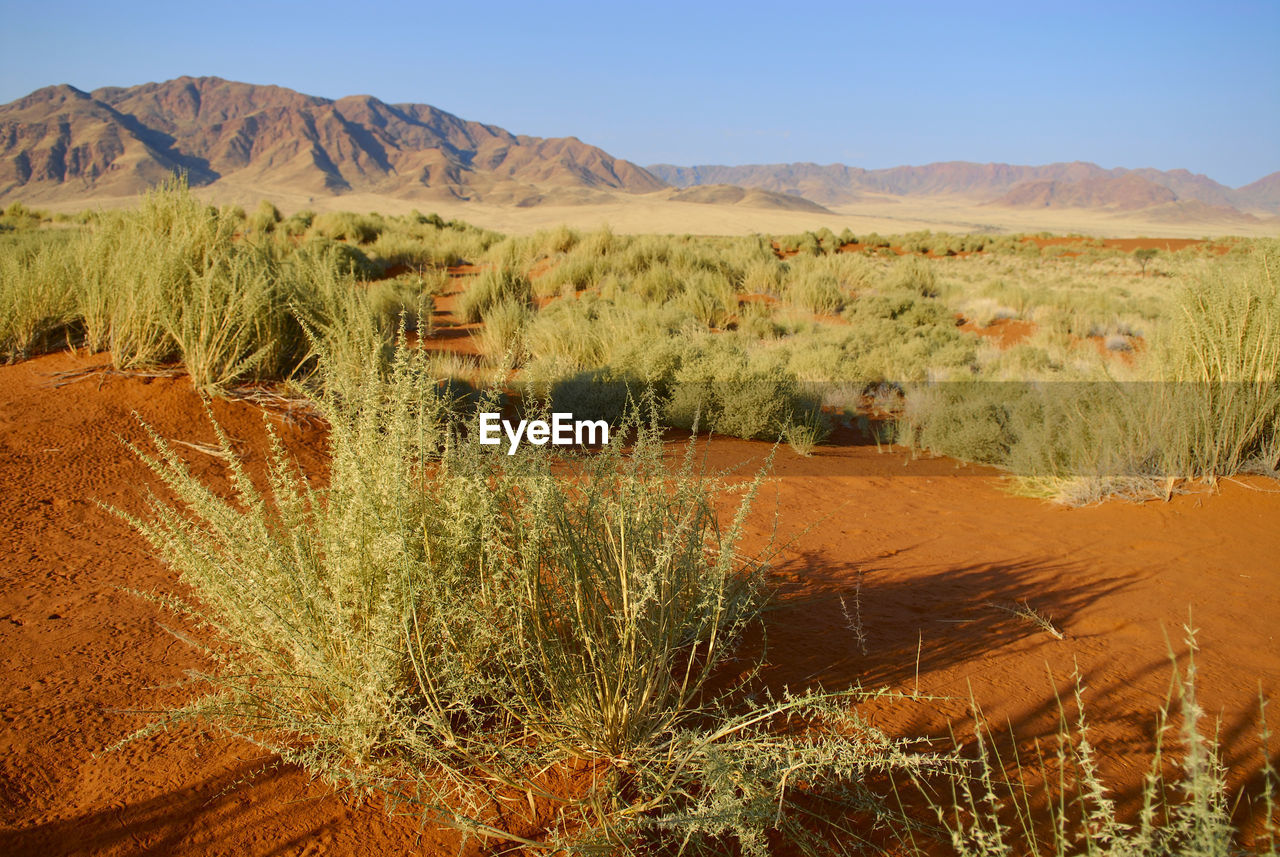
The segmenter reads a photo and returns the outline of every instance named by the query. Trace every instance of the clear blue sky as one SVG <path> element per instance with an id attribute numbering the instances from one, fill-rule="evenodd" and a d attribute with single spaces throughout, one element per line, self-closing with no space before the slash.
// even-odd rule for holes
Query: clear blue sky
<path id="1" fill-rule="evenodd" d="M 44 86 L 66 82 L 86 90 L 105 85 L 130 85 L 190 74 L 276 84 L 327 97 L 366 93 L 390 102 L 423 102 L 521 134 L 579 137 L 638 163 L 841 162 L 868 167 L 960 160 L 1030 163 L 1088 159 L 1106 166 L 1189 168 L 1235 187 L 1280 169 L 1280 0 L 1210 3 L 895 3 L 805 4 L 787 13 L 776 3 L 455 3 L 260 3 L 8 3 L 0 27 L 0 103 Z"/>

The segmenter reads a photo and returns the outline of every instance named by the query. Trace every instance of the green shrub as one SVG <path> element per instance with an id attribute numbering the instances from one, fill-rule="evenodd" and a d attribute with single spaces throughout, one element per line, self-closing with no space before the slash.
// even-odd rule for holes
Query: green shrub
<path id="1" fill-rule="evenodd" d="M 381 217 L 374 215 L 364 215 L 347 212 L 328 212 L 316 216 L 311 223 L 311 233 L 321 237 L 339 241 L 353 241 L 359 244 L 374 242 L 387 226 Z"/>
<path id="2" fill-rule="evenodd" d="M 522 362 L 524 354 L 523 333 L 531 314 L 528 306 L 508 296 L 486 310 L 483 317 L 483 326 L 477 337 L 479 352 L 485 356 L 492 365 L 501 368 L 511 368 Z"/>
<path id="3" fill-rule="evenodd" d="M 755 261 L 746 268 L 740 289 L 746 294 L 761 294 L 773 296 L 780 296 L 782 283 L 788 269 L 786 264 L 773 259 Z"/>
<path id="4" fill-rule="evenodd" d="M 290 287 L 282 279 L 278 260 L 268 248 L 247 246 L 209 261 L 203 270 L 165 284 L 166 291 L 157 309 L 164 332 L 175 344 L 194 387 L 207 394 L 221 393 L 238 380 L 263 376 L 280 377 L 301 336 L 296 323 L 289 313 Z"/>
<path id="5" fill-rule="evenodd" d="M 276 206 L 268 200 L 263 199 L 258 205 L 248 222 L 249 227 L 254 231 L 260 233 L 268 233 L 273 232 L 282 220 L 282 215 Z"/>
<path id="6" fill-rule="evenodd" d="M 783 328 L 774 321 L 774 308 L 764 301 L 749 301 L 740 306 L 738 322 L 738 330 L 748 336 L 759 339 L 776 339 L 782 334 Z"/>
<path id="7" fill-rule="evenodd" d="M 700 425 L 718 434 L 751 439 L 777 440 L 784 437 L 789 427 L 805 420 L 815 407 L 802 396 L 797 379 L 778 364 L 754 368 L 744 357 L 722 351 L 712 351 L 688 359 L 675 374 L 670 395 L 664 409 L 664 417 L 671 425 L 688 429 Z"/>
<path id="8" fill-rule="evenodd" d="M 1128 381 L 1117 380 L 1108 369 L 1059 368 L 1044 352 L 1031 363 L 1035 349 L 1012 349 L 988 367 L 984 379 L 914 388 L 904 420 L 910 438 L 919 446 L 961 458 L 994 464 L 1015 473 L 1022 490 L 1072 503 L 1093 502 L 1114 494 L 1165 496 L 1178 479 L 1212 480 L 1250 469 L 1274 474 L 1280 466 L 1280 307 L 1274 274 L 1278 244 L 1264 241 L 1248 261 L 1217 266 L 1178 293 L 1174 321 L 1158 330 L 1150 351 L 1138 361 Z M 1001 382 L 992 375 L 1008 365 L 1025 378 L 1038 373 L 1045 383 Z"/>
<path id="9" fill-rule="evenodd" d="M 525 344 L 532 359 L 549 368 L 552 377 L 600 366 L 606 361 L 606 348 L 601 332 L 601 320 L 589 301 L 565 299 L 551 304 L 538 313 L 526 329 Z"/>
<path id="10" fill-rule="evenodd" d="M 89 346 L 110 349 L 114 365 L 120 368 L 150 367 L 179 357 L 180 349 L 171 332 L 176 316 L 186 311 L 185 302 L 198 299 L 191 285 L 211 269 L 230 262 L 239 250 L 234 238 L 241 221 L 234 209 L 211 209 L 192 196 L 184 180 L 174 180 L 146 194 L 140 209 L 117 213 L 103 220 L 89 235 L 77 254 L 82 267 L 80 280 L 76 281 L 77 302 L 82 309 Z M 199 299 L 211 298 L 206 312 L 214 314 L 224 306 L 203 292 Z M 221 323 L 212 317 L 206 320 L 210 328 Z M 190 307 L 193 313 L 204 308 Z"/>
<path id="11" fill-rule="evenodd" d="M 932 264 L 928 260 L 918 256 L 909 255 L 900 258 L 893 264 L 888 283 L 888 288 L 914 292 L 922 297 L 931 298 L 938 296 L 936 273 Z"/>
<path id="12" fill-rule="evenodd" d="M 676 306 L 707 327 L 724 328 L 737 309 L 737 297 L 732 282 L 722 274 L 702 270 L 689 273 L 684 279 L 682 294 L 675 301 Z"/>
<path id="13" fill-rule="evenodd" d="M 48 240 L 38 236 L 36 241 L 11 242 L 0 253 L 0 354 L 7 360 L 23 359 L 46 344 L 75 318 L 75 304 L 72 286 L 76 277 L 74 259 L 65 242 Z"/>
<path id="14" fill-rule="evenodd" d="M 532 299 L 532 288 L 529 278 L 523 273 L 509 268 L 488 269 L 476 277 L 457 299 L 456 313 L 466 322 L 473 323 L 481 321 L 485 313 L 493 307 L 507 299 L 522 304 L 529 304 Z"/>
<path id="15" fill-rule="evenodd" d="M 556 380 L 548 389 L 548 409 L 553 412 L 565 412 L 573 414 L 575 419 L 604 420 L 613 425 L 621 423 L 629 407 L 642 400 L 643 386 L 640 380 L 616 373 L 607 368 L 581 372 Z"/>
<path id="16" fill-rule="evenodd" d="M 785 290 L 786 298 L 788 302 L 810 313 L 832 315 L 840 312 L 845 304 L 847 296 L 832 273 L 810 269 L 802 272 L 794 272 L 786 279 Z"/>
<path id="17" fill-rule="evenodd" d="M 1151 357 L 1175 383 L 1176 415 L 1170 422 L 1166 466 L 1172 474 L 1197 478 L 1228 476 L 1254 465 L 1272 473 L 1280 469 L 1280 272 L 1280 241 L 1258 242 L 1249 257 L 1241 262 L 1213 267 L 1179 292 L 1173 322 Z"/>
<path id="18" fill-rule="evenodd" d="M 549 272 L 540 278 L 540 291 L 548 295 L 558 293 L 564 286 L 578 292 L 595 286 L 601 277 L 605 267 L 598 256 L 576 254 L 563 259 Z"/>
<path id="19" fill-rule="evenodd" d="M 441 285 L 440 279 L 434 276 L 422 277 L 405 277 L 371 283 L 366 288 L 371 311 L 377 319 L 381 330 L 395 330 L 403 323 L 405 330 L 429 337 L 434 331 L 435 298 Z"/>
<path id="20" fill-rule="evenodd" d="M 42 221 L 50 218 L 47 212 L 31 209 L 17 200 L 8 205 L 0 215 L 0 234 L 7 232 L 19 232 L 37 229 Z"/>
<path id="21" fill-rule="evenodd" d="M 245 735 L 336 785 L 382 792 L 422 820 L 513 843 L 540 844 L 513 831 L 536 829 L 550 849 L 643 850 L 673 835 L 698 853 L 716 853 L 728 842 L 748 855 L 765 855 L 769 834 L 813 843 L 825 837 L 802 807 L 814 796 L 868 806 L 868 777 L 889 770 L 912 774 L 939 766 L 939 757 L 910 753 L 852 713 L 853 693 L 745 698 L 734 681 L 716 683 L 731 653 L 760 608 L 762 566 L 735 553 L 753 488 L 729 527 L 718 526 L 708 483 L 693 468 L 694 446 L 674 475 L 664 465 L 662 439 L 652 424 L 634 423 L 599 454 L 578 459 L 526 444 L 514 456 L 465 440 L 446 410 L 425 354 L 401 349 L 384 375 L 376 352 L 368 353 L 363 378 L 331 381 L 320 405 L 329 424 L 332 457 L 327 488 L 317 489 L 300 476 L 276 444 L 265 495 L 248 477 L 224 433 L 218 433 L 237 496 L 225 501 L 188 470 L 172 447 L 154 435 L 155 455 L 140 453 L 178 500 L 150 494 L 146 518 L 130 520 L 191 588 L 193 599 L 162 599 L 207 629 L 211 668 L 194 679 L 205 693 L 152 726 L 152 730 L 190 719 Z M 804 730 L 779 729 L 792 717 Z"/>

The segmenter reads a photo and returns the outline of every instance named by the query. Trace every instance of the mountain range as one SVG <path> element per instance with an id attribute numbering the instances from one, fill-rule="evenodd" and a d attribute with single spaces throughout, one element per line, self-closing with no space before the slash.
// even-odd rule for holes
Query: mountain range
<path id="1" fill-rule="evenodd" d="M 387 104 L 368 95 L 333 100 L 305 95 L 285 88 L 232 82 L 212 77 L 185 77 L 163 83 L 85 92 L 68 85 L 47 87 L 0 108 L 0 195 L 40 200 L 136 194 L 178 169 L 186 172 L 195 186 L 230 180 L 321 196 L 357 191 L 410 199 L 438 197 L 529 205 L 566 191 L 589 200 L 593 189 L 637 193 L 662 189 L 666 185 L 645 170 L 571 137 L 549 139 L 514 135 L 501 128 L 465 120 L 425 104 Z"/>
<path id="2" fill-rule="evenodd" d="M 871 170 L 839 164 L 823 165 L 803 163 L 733 166 L 710 165 L 685 167 L 663 164 L 650 165 L 648 171 L 674 187 L 688 188 L 708 184 L 731 184 L 796 195 L 827 205 L 848 205 L 873 195 L 969 197 L 989 204 L 1020 208 L 1093 208 L 1123 211 L 1158 208 L 1171 213 L 1182 207 L 1189 211 L 1214 211 L 1224 215 L 1272 214 L 1280 212 L 1280 171 L 1235 190 L 1188 170 L 1108 169 L 1086 162 L 1058 163 L 1040 166 L 946 162 L 920 166 L 907 166 Z"/>
<path id="3" fill-rule="evenodd" d="M 315 198 L 357 193 L 407 200 L 444 200 L 520 206 L 605 202 L 647 194 L 673 201 L 825 213 L 825 206 L 855 205 L 870 198 L 965 198 L 979 204 L 1021 209 L 1090 209 L 1171 221 L 1271 219 L 1280 212 L 1280 171 L 1237 189 L 1184 170 L 1107 168 L 1083 162 L 1029 166 L 951 162 L 870 170 L 848 165 L 803 163 L 733 166 L 639 166 L 572 137 L 544 138 L 514 134 L 497 126 L 470 121 L 425 104 L 389 104 L 371 96 L 350 96 L 335 100 L 302 94 L 286 88 L 233 82 L 214 77 L 183 77 L 166 82 L 83 91 L 67 84 L 43 88 L 0 108 L 0 201 L 69 201 L 133 196 L 177 171 L 185 172 L 193 186 L 236 185 L 270 197 L 273 191 Z"/>

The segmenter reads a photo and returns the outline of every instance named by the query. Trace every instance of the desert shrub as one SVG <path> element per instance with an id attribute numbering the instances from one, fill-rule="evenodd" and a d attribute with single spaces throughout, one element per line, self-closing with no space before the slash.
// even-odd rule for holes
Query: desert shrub
<path id="1" fill-rule="evenodd" d="M 180 349 L 171 332 L 175 318 L 187 309 L 180 304 L 197 298 L 190 284 L 216 266 L 229 262 L 239 249 L 234 237 L 240 222 L 235 212 L 229 209 L 211 209 L 192 196 L 184 181 L 174 180 L 147 194 L 138 210 L 116 213 L 91 232 L 77 254 L 83 269 L 76 284 L 77 302 L 82 307 L 88 345 L 109 348 L 115 365 L 122 368 L 151 366 L 177 358 Z M 207 306 L 211 314 L 220 308 L 212 296 L 200 295 L 214 301 Z M 216 327 L 220 322 L 210 317 L 207 328 Z M 194 319 L 195 306 L 187 316 Z"/>
<path id="2" fill-rule="evenodd" d="M 944 304 L 909 292 L 899 291 L 867 295 L 851 303 L 845 315 L 846 319 L 855 326 L 875 320 L 894 321 L 905 327 L 916 328 L 947 325 L 954 326 L 954 322 Z"/>
<path id="3" fill-rule="evenodd" d="M 664 312 L 613 311 L 602 314 L 600 323 L 602 350 L 601 365 L 615 367 L 617 373 L 638 379 L 647 387 L 653 387 L 660 397 L 667 393 L 676 372 L 690 350 L 695 340 L 692 333 L 681 328 L 677 313 L 670 311 Z"/>
<path id="4" fill-rule="evenodd" d="M 965 320 L 984 327 L 988 326 L 995 320 L 1017 318 L 1019 313 L 1015 308 L 1002 304 L 992 298 L 978 298 L 961 302 L 958 307 Z"/>
<path id="5" fill-rule="evenodd" d="M 1216 734 L 1205 736 L 1204 712 L 1197 699 L 1196 640 L 1189 626 L 1186 640 L 1189 650 L 1185 670 L 1173 658 L 1173 679 L 1168 699 L 1156 715 L 1156 748 L 1142 790 L 1142 809 L 1133 824 L 1123 818 L 1100 771 L 1098 750 L 1090 738 L 1081 677 L 1076 675 L 1073 716 L 1059 699 L 1060 724 L 1056 750 L 1027 764 L 1015 756 L 1010 766 L 996 748 L 993 730 L 976 711 L 974 774 L 951 779 L 949 806 L 938 805 L 926 794 L 959 857 L 992 857 L 1010 854 L 1045 855 L 1081 854 L 1090 857 L 1223 857 L 1243 853 L 1233 822 L 1227 775 Z M 1278 783 L 1266 743 L 1268 735 L 1264 716 L 1261 729 L 1263 830 L 1252 853 L 1276 855 L 1280 820 L 1276 800 Z M 1174 759 L 1163 738 L 1173 732 L 1182 752 Z M 1176 781 L 1164 773 L 1172 766 Z"/>
<path id="6" fill-rule="evenodd" d="M 935 237 L 930 230 L 922 230 L 899 236 L 896 244 L 909 254 L 922 254 L 930 252 L 934 248 Z"/>
<path id="7" fill-rule="evenodd" d="M 615 425 L 621 423 L 629 407 L 633 407 L 643 398 L 645 387 L 639 379 L 615 372 L 607 367 L 578 373 L 557 380 L 551 384 L 547 392 L 547 406 L 550 411 L 572 413 L 576 419 L 602 420 Z"/>
<path id="8" fill-rule="evenodd" d="M 737 297 L 732 282 L 722 274 L 699 269 L 686 275 L 683 284 L 683 291 L 675 301 L 676 306 L 707 327 L 723 328 L 737 309 Z"/>
<path id="9" fill-rule="evenodd" d="M 581 239 L 580 234 L 567 226 L 562 225 L 552 230 L 536 233 L 534 237 L 544 254 L 548 255 L 565 254 L 573 250 Z"/>
<path id="10" fill-rule="evenodd" d="M 802 806 L 811 794 L 867 807 L 869 776 L 890 769 L 912 774 L 939 765 L 938 757 L 913 754 L 863 721 L 848 706 L 857 695 L 816 693 L 749 699 L 712 681 L 761 607 L 761 563 L 739 559 L 735 549 L 753 489 L 728 527 L 718 527 L 709 483 L 693 468 L 693 446 L 678 472 L 667 471 L 657 428 L 635 421 L 598 455 L 571 458 L 527 443 L 512 456 L 462 439 L 441 400 L 425 354 L 401 349 L 384 375 L 373 353 L 358 384 L 332 383 L 319 403 L 332 429 L 329 486 L 319 490 L 300 477 L 277 444 L 262 494 L 219 430 L 237 497 L 228 501 L 209 490 L 163 439 L 151 436 L 157 453 L 140 453 L 179 501 L 151 493 L 146 517 L 129 519 L 194 592 L 192 599 L 162 599 L 207 629 L 211 668 L 194 678 L 203 693 L 150 728 L 193 719 L 245 735 L 336 785 L 378 790 L 429 822 L 512 843 L 539 844 L 512 831 L 540 829 L 546 848 L 643 849 L 670 837 L 709 854 L 730 842 L 752 856 L 767 853 L 767 832 L 821 842 Z M 775 729 L 790 717 L 807 725 L 803 731 Z M 497 805 L 524 806 L 532 794 L 530 817 Z"/>
<path id="11" fill-rule="evenodd" d="M 785 280 L 785 290 L 786 300 L 793 305 L 811 313 L 820 314 L 836 314 L 842 309 L 846 301 L 847 295 L 840 287 L 839 282 L 833 274 L 825 271 L 811 269 L 802 271 L 792 271 Z"/>
<path id="12" fill-rule="evenodd" d="M 483 317 L 483 327 L 476 336 L 479 350 L 493 365 L 502 368 L 513 367 L 522 361 L 524 354 L 523 334 L 531 315 L 528 305 L 507 296 L 486 310 Z"/>
<path id="13" fill-rule="evenodd" d="M 962 458 L 995 464 L 1013 472 L 1022 490 L 1072 503 L 1093 502 L 1115 493 L 1142 496 L 1166 494 L 1178 479 L 1212 480 L 1250 469 L 1274 474 L 1280 465 L 1280 347 L 1280 307 L 1274 279 L 1276 244 L 1257 244 L 1252 257 L 1241 262 L 1214 267 L 1178 292 L 1175 319 L 1158 330 L 1151 352 L 1140 357 L 1128 380 L 1118 380 L 1110 369 L 1062 367 L 1047 356 L 1037 364 L 1010 361 L 1031 350 L 1012 350 L 986 368 L 983 377 L 969 382 L 929 385 L 913 389 L 904 421 L 917 445 Z M 1003 383 L 996 374 L 1011 365 L 1027 380 Z"/>
<path id="14" fill-rule="evenodd" d="M 862 243 L 866 246 L 872 248 L 884 248 L 886 249 L 891 247 L 891 243 L 890 239 L 880 236 L 877 232 L 872 232 L 862 239 Z"/>
<path id="15" fill-rule="evenodd" d="M 1244 261 L 1210 268 L 1179 292 L 1173 321 L 1151 356 L 1175 383 L 1176 416 L 1170 421 L 1167 468 L 1176 475 L 1203 478 L 1230 475 L 1253 465 L 1271 472 L 1280 471 L 1280 273 L 1280 240 L 1258 242 Z"/>
<path id="16" fill-rule="evenodd" d="M 316 216 L 315 212 L 311 210 L 301 210 L 291 215 L 279 224 L 279 230 L 289 237 L 298 237 L 304 235 L 310 228 Z"/>
<path id="17" fill-rule="evenodd" d="M 368 253 L 378 260 L 381 266 L 388 268 L 402 266 L 418 271 L 433 267 L 440 268 L 461 264 L 462 258 L 455 252 L 440 249 L 429 238 L 388 228 L 379 234 L 376 240 L 368 246 Z"/>
<path id="18" fill-rule="evenodd" d="M 671 425 L 688 429 L 700 425 L 718 434 L 752 439 L 779 440 L 796 423 L 805 423 L 818 406 L 803 396 L 797 378 L 778 364 L 752 365 L 746 356 L 726 348 L 712 347 L 701 353 L 689 356 L 674 375 L 663 415 Z"/>
<path id="19" fill-rule="evenodd" d="M 1095 502 L 1111 495 L 1141 496 L 1153 494 L 1164 477 L 1163 423 L 1171 416 L 1166 388 L 1163 384 L 1122 383 L 1098 373 L 1041 382 L 979 380 L 942 383 L 909 389 L 903 425 L 910 443 L 959 458 L 991 464 L 1008 469 L 1020 491 L 1074 505 Z"/>
<path id="20" fill-rule="evenodd" d="M 915 381 L 923 380 L 944 369 L 967 367 L 974 363 L 976 348 L 973 338 L 957 330 L 950 310 L 940 301 L 905 292 L 861 295 L 849 302 L 842 315 L 848 323 L 848 329 L 826 330 L 795 344 L 792 364 L 797 374 L 817 380 L 812 371 L 800 369 L 795 362 L 808 351 L 838 349 L 830 358 L 822 358 L 827 380 L 856 381 L 867 383 Z"/>
<path id="21" fill-rule="evenodd" d="M 606 267 L 598 256 L 574 254 L 562 260 L 550 271 L 539 278 L 541 290 L 548 294 L 554 294 L 566 286 L 575 291 L 580 291 L 596 285 Z"/>
<path id="22" fill-rule="evenodd" d="M 831 254 L 837 252 L 841 245 L 840 239 L 836 235 L 829 227 L 821 227 L 815 234 L 819 244 L 825 254 Z"/>
<path id="23" fill-rule="evenodd" d="M 308 323 L 334 337 L 387 337 L 395 323 L 379 326 L 371 314 L 368 298 L 351 281 L 366 259 L 357 247 L 321 238 L 305 241 L 295 250 L 290 243 L 249 236 L 237 237 L 237 219 L 229 211 L 208 208 L 193 197 L 184 183 L 176 180 L 147 195 L 139 210 L 116 213 L 100 222 L 73 246 L 76 274 L 72 279 L 75 305 L 86 346 L 111 351 L 114 364 L 123 368 L 145 367 L 181 358 L 196 388 L 215 394 L 246 380 L 286 377 L 304 367 L 311 349 L 303 328 Z M 350 311 L 334 309 L 350 300 Z M 349 329 L 340 333 L 334 321 Z"/>
<path id="24" fill-rule="evenodd" d="M 242 235 L 241 215 L 232 208 L 213 208 L 194 199 L 183 181 L 174 179 L 145 196 L 137 209 L 97 214 L 85 220 L 87 230 L 31 231 L 4 236 L 0 263 L 0 348 L 7 357 L 19 356 L 63 334 L 93 350 L 110 350 L 115 366 L 131 370 L 182 359 L 197 387 L 214 394 L 246 380 L 308 377 L 316 364 L 304 326 L 341 351 L 340 341 L 389 341 L 403 321 L 408 330 L 430 331 L 431 296 L 439 291 L 447 274 L 434 269 L 365 288 L 352 281 L 380 278 L 389 261 L 371 259 L 359 246 L 324 236 L 322 227 L 301 242 L 264 234 L 260 224 Z M 454 221 L 440 227 L 374 215 L 336 215 L 327 221 L 338 235 L 353 223 L 372 223 L 397 241 L 366 245 L 395 259 L 398 253 L 455 254 L 442 246 L 487 247 L 497 236 Z M 275 227 L 292 238 L 304 231 L 314 215 L 305 211 Z M 267 202 L 253 217 L 275 222 L 275 209 Z"/>
<path id="25" fill-rule="evenodd" d="M 434 331 L 434 321 L 435 299 L 443 287 L 443 279 L 448 275 L 432 272 L 425 276 L 408 276 L 372 283 L 367 286 L 367 295 L 371 310 L 378 321 L 379 329 L 394 330 L 402 324 L 406 331 L 417 333 L 423 336 L 430 336 Z"/>
<path id="26" fill-rule="evenodd" d="M 480 261 L 504 240 L 502 235 L 475 227 L 459 221 L 443 221 L 433 216 L 420 223 L 412 223 L 406 227 L 402 222 L 393 223 L 387 239 L 388 252 L 399 253 L 406 264 L 445 267 Z"/>
<path id="27" fill-rule="evenodd" d="M 293 285 L 293 298 L 288 307 L 289 315 L 298 322 L 303 332 L 295 347 L 288 351 L 290 364 L 281 374 L 314 391 L 325 384 L 354 385 L 367 372 L 371 354 L 377 354 L 379 371 L 383 371 L 390 354 L 390 344 L 399 325 L 399 319 L 377 311 L 367 290 L 356 281 L 350 271 L 341 269 L 336 245 L 308 242 L 295 253 L 286 258 L 282 279 Z M 320 375 L 318 358 L 321 353 L 326 355 L 326 372 Z"/>
<path id="28" fill-rule="evenodd" d="M 296 353 L 299 331 L 288 309 L 293 287 L 282 279 L 279 260 L 268 246 L 242 246 L 235 252 L 208 259 L 204 269 L 163 284 L 167 292 L 158 303 L 159 320 L 167 336 L 173 341 L 195 388 L 209 394 L 221 392 L 238 380 L 262 376 L 278 377 L 286 370 L 288 358 Z"/>
<path id="29" fill-rule="evenodd" d="M 349 243 L 320 236 L 312 235 L 305 243 L 306 248 L 313 252 L 330 259 L 338 272 L 349 275 L 360 280 L 370 280 L 378 278 L 383 272 L 383 265 L 372 259 L 359 247 Z"/>
<path id="30" fill-rule="evenodd" d="M 8 241 L 0 252 L 0 354 L 7 360 L 21 359 L 46 344 L 75 318 L 75 303 L 72 285 L 76 276 L 74 256 L 65 241 L 49 239 L 34 233 L 30 240 Z"/>
<path id="31" fill-rule="evenodd" d="M 49 215 L 45 212 L 31 209 L 19 201 L 13 201 L 0 214 L 0 234 L 8 232 L 18 232 L 37 229 L 43 220 L 49 219 Z"/>
<path id="32" fill-rule="evenodd" d="M 259 204 L 254 211 L 253 215 L 248 219 L 248 227 L 257 233 L 266 233 L 273 232 L 282 220 L 282 215 L 276 206 L 268 200 L 264 199 Z"/>
<path id="33" fill-rule="evenodd" d="M 754 261 L 746 269 L 742 280 L 741 289 L 744 293 L 776 296 L 780 295 L 782 283 L 788 268 L 786 264 L 773 259 Z"/>
<path id="34" fill-rule="evenodd" d="M 794 243 L 794 252 L 799 255 L 818 256 L 823 254 L 824 248 L 817 235 L 812 232 L 806 232 L 797 237 Z"/>
<path id="35" fill-rule="evenodd" d="M 364 244 L 372 242 L 385 230 L 386 224 L 380 216 L 358 214 L 350 212 L 327 212 L 314 217 L 311 226 L 311 234 L 338 241 L 353 241 L 358 244 Z"/>
<path id="36" fill-rule="evenodd" d="M 606 224 L 598 230 L 581 237 L 576 250 L 584 256 L 605 256 L 620 249 L 625 243 L 625 239 L 621 239 L 615 235 L 611 228 Z"/>
<path id="37" fill-rule="evenodd" d="M 910 291 L 927 298 L 938 297 L 936 273 L 932 263 L 918 256 L 904 256 L 897 260 L 892 267 L 886 288 Z"/>
<path id="38" fill-rule="evenodd" d="M 653 303 L 665 303 L 680 294 L 683 288 L 679 275 L 671 269 L 666 267 L 652 267 L 644 270 L 635 276 L 632 282 L 632 289 L 646 301 Z"/>
<path id="39" fill-rule="evenodd" d="M 532 300 L 532 288 L 529 278 L 523 273 L 509 268 L 488 269 L 476 277 L 457 299 L 456 313 L 468 323 L 480 322 L 488 310 L 505 300 L 510 300 L 527 305 Z"/>
<path id="40" fill-rule="evenodd" d="M 803 456 L 810 456 L 816 446 L 824 442 L 830 435 L 833 427 L 831 419 L 822 411 L 822 401 L 820 395 L 810 393 L 801 395 L 798 409 L 794 411 L 782 436 L 796 453 Z"/>
<path id="41" fill-rule="evenodd" d="M 575 372 L 600 366 L 606 359 L 605 346 L 598 314 L 592 302 L 579 300 L 561 300 L 550 305 L 537 314 L 526 330 L 525 345 L 532 359 L 540 362 L 553 376 L 568 372 Z"/>
<path id="42" fill-rule="evenodd" d="M 782 334 L 783 328 L 774 321 L 774 309 L 765 301 L 750 301 L 744 303 L 739 309 L 737 329 L 747 336 L 759 339 L 775 339 Z"/>

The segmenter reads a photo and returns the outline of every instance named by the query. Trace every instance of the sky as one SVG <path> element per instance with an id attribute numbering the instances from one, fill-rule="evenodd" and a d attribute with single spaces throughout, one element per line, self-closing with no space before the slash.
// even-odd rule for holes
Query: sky
<path id="1" fill-rule="evenodd" d="M 521 134 L 577 137 L 639 164 L 737 164 L 806 161 L 876 168 L 950 160 L 1031 164 L 1081 160 L 1112 167 L 1185 168 L 1236 187 L 1280 169 L 1280 0 L 1252 2 L 948 3 L 848 2 L 797 6 L 743 2 L 556 3 L 313 2 L 309 3 L 17 3 L 6 0 L 0 35 L 0 104 L 50 84 L 69 83 L 84 90 L 199 75 L 283 86 L 328 98 L 367 93 L 388 102 L 419 102 Z"/>

